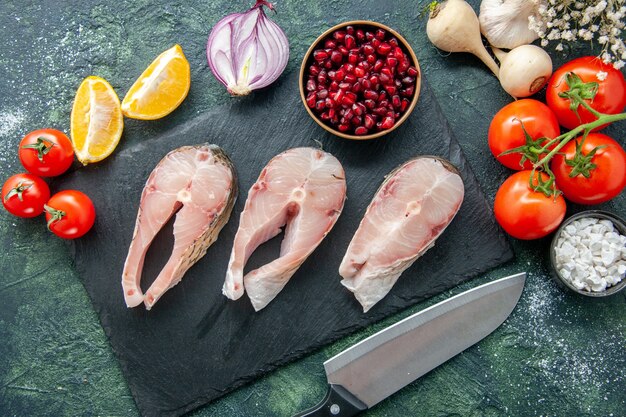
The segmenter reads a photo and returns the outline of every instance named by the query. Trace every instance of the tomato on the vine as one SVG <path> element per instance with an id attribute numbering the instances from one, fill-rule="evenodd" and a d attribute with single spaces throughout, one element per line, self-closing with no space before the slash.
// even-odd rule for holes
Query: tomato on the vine
<path id="1" fill-rule="evenodd" d="M 95 219 L 95 208 L 90 198 L 80 191 L 74 190 L 65 190 L 59 192 L 51 197 L 45 207 L 46 213 L 46 218 L 49 230 L 59 237 L 67 239 L 74 239 L 82 236 L 90 230 L 94 223 Z"/>
<path id="2" fill-rule="evenodd" d="M 74 159 L 74 154 L 72 144 L 70 140 L 63 132 L 53 129 L 40 129 L 29 133 L 20 142 L 18 154 L 22 165 L 31 173 L 41 176 L 48 177 L 60 175 L 69 169 Z"/>
<path id="3" fill-rule="evenodd" d="M 536 191 L 530 188 L 531 170 L 525 170 L 513 174 L 502 184 L 496 194 L 494 206 L 494 213 L 497 221 L 508 234 L 519 239 L 529 240 L 544 237 L 556 229 L 564 218 L 566 210 L 566 204 L 564 198 L 560 195 L 556 197 L 546 195 L 540 191 Z M 542 182 L 547 182 L 549 178 L 547 174 L 536 172 L 533 181 L 533 186 L 538 184 L 537 176 L 541 176 Z"/>
<path id="4" fill-rule="evenodd" d="M 502 108 L 494 117 L 491 122 L 488 133 L 488 141 L 491 152 L 499 162 L 511 169 L 519 170 L 532 168 L 532 161 L 526 158 L 519 152 L 500 155 L 504 152 L 527 145 L 539 150 L 545 142 L 540 138 L 548 138 L 552 139 L 558 136 L 560 132 L 557 118 L 548 106 L 536 100 L 530 99 L 522 99 L 509 104 Z M 545 153 L 540 155 L 535 154 L 535 159 L 545 155 Z M 533 140 L 534 144 L 530 144 L 527 139 Z M 525 132 L 529 135 L 528 139 Z M 524 160 L 522 165 L 522 157 Z"/>
<path id="5" fill-rule="evenodd" d="M 583 142 L 581 137 L 567 143 L 551 161 L 551 168 L 555 176 L 557 185 L 567 199 L 573 202 L 581 204 L 597 204 L 605 202 L 617 196 L 626 186 L 626 152 L 615 140 L 606 135 L 599 133 L 590 133 Z M 577 147 L 581 148 L 577 156 Z"/>
<path id="6" fill-rule="evenodd" d="M 546 95 L 547 104 L 554 112 L 560 124 L 570 130 L 582 124 L 595 121 L 597 117 L 581 105 L 574 111 L 570 108 L 571 102 L 569 98 L 564 96 L 569 91 L 574 93 L 582 99 L 592 108 L 598 112 L 606 114 L 614 114 L 621 113 L 626 106 L 626 82 L 622 73 L 609 64 L 605 64 L 600 58 L 589 56 L 575 59 L 565 64 L 555 71 L 548 84 Z M 567 78 L 570 73 L 574 73 L 576 77 Z M 593 130 L 598 130 L 605 126 L 601 126 Z"/>
<path id="7" fill-rule="evenodd" d="M 2 188 L 2 202 L 7 211 L 16 216 L 27 218 L 38 216 L 43 212 L 45 204 L 50 197 L 50 191 L 48 185 L 40 178 L 34 175 L 26 173 L 12 175 L 4 184 Z"/>

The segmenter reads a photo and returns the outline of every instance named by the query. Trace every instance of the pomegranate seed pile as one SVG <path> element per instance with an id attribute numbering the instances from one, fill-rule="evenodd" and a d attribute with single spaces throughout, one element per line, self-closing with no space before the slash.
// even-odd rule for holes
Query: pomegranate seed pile
<path id="1" fill-rule="evenodd" d="M 326 123 L 341 132 L 362 136 L 391 128 L 407 109 L 415 93 L 416 79 L 419 75 L 409 56 L 404 52 L 396 38 L 384 30 L 369 27 L 365 29 L 348 26 L 343 30 L 338 30 L 321 42 L 324 47 L 313 51 L 311 64 L 305 79 L 306 99 L 307 105 Z"/>

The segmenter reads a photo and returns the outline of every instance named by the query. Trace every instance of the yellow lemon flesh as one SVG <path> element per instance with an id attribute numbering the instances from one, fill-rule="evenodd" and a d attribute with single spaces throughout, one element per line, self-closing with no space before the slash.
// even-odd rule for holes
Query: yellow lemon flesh
<path id="1" fill-rule="evenodd" d="M 121 111 L 119 98 L 111 86 L 105 79 L 94 76 L 89 76 L 82 82 L 77 91 L 71 114 L 71 138 L 75 153 L 79 161 L 84 165 L 100 161 L 110 155 L 119 143 L 123 129 L 123 116 Z"/>
<path id="2" fill-rule="evenodd" d="M 162 118 L 176 109 L 187 96 L 190 86 L 190 66 L 180 46 L 176 45 L 158 56 L 148 67 L 134 83 L 123 99 L 121 108 L 124 115 L 130 118 L 145 120 L 152 120 Z"/>

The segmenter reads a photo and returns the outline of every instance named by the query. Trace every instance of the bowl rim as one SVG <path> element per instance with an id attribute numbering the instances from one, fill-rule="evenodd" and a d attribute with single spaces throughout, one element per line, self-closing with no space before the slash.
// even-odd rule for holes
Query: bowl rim
<path id="1" fill-rule="evenodd" d="M 391 132 L 404 123 L 416 106 L 421 90 L 422 72 L 417 58 L 412 48 L 406 39 L 396 31 L 384 24 L 378 22 L 367 20 L 352 20 L 337 24 L 328 29 L 315 39 L 306 52 L 302 61 L 298 78 L 300 95 L 303 104 L 308 113 L 318 125 L 327 131 L 335 135 L 346 139 L 355 140 L 369 140 L 378 138 Z M 403 45 L 408 52 L 418 72 L 418 76 L 416 80 L 414 95 L 408 108 L 399 120 L 389 129 L 366 135 L 360 136 L 347 134 L 339 131 L 325 124 L 309 107 L 306 102 L 306 95 L 304 89 L 304 76 L 306 65 L 312 53 L 318 44 L 334 31 L 351 25 L 354 26 L 371 26 L 383 29 L 395 36 Z"/>
<path id="2" fill-rule="evenodd" d="M 556 256 L 555 249 L 558 239 L 564 228 L 576 220 L 583 218 L 597 218 L 610 220 L 621 235 L 626 235 L 626 221 L 615 214 L 604 210 L 594 210 L 585 210 L 572 215 L 564 220 L 553 236 L 550 245 L 550 259 L 552 271 L 552 275 L 558 283 L 563 285 L 571 291 L 581 295 L 593 298 L 600 298 L 613 295 L 618 293 L 626 287 L 626 278 L 623 278 L 621 282 L 601 292 L 597 292 L 581 290 L 572 285 L 569 281 L 564 279 L 558 271 L 556 265 Z"/>

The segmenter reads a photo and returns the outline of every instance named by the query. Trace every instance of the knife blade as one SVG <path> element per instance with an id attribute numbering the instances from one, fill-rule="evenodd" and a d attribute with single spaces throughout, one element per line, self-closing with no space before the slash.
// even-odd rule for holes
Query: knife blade
<path id="1" fill-rule="evenodd" d="M 521 295 L 527 274 L 523 272 L 482 285 L 452 297 L 408 317 L 354 345 L 324 362 L 329 388 L 325 398 L 317 405 L 293 417 L 315 416 L 346 417 L 353 416 L 373 406 L 415 380 L 486 337 L 502 324 L 514 309 Z"/>

